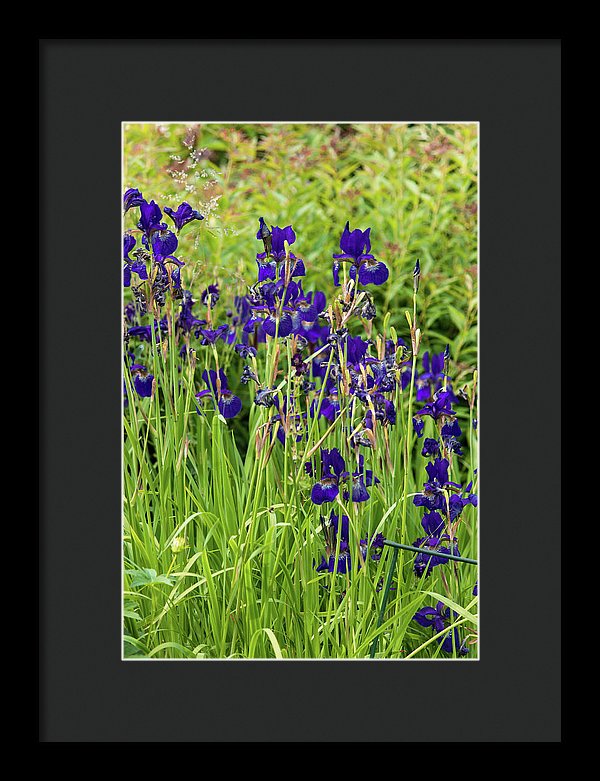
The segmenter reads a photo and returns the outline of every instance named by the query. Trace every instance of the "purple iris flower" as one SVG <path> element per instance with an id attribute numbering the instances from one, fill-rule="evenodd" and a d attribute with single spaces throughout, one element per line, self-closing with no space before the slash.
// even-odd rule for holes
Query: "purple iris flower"
<path id="1" fill-rule="evenodd" d="M 252 313 L 251 306 L 248 296 L 234 296 L 234 306 L 239 319 L 239 323 L 243 325 L 250 318 Z"/>
<path id="2" fill-rule="evenodd" d="M 319 412 L 319 415 L 332 422 L 340 412 L 341 408 L 341 404 L 339 398 L 339 394 L 335 380 L 328 379 Z M 313 417 L 318 405 L 318 399 L 314 399 L 311 404 L 310 412 Z"/>
<path id="3" fill-rule="evenodd" d="M 265 253 L 260 253 L 260 259 L 258 254 L 257 256 L 258 274 L 258 282 L 260 283 L 269 280 L 275 280 L 277 277 L 277 262 L 274 260 L 267 260 L 263 261 L 262 258 L 266 258 Z"/>
<path id="4" fill-rule="evenodd" d="M 255 315 L 249 319 L 243 329 L 245 333 L 251 333 L 256 323 L 260 323 L 264 332 L 271 336 L 275 336 L 276 331 L 281 338 L 294 333 L 304 338 L 305 329 L 310 326 L 318 319 L 318 312 L 311 300 L 311 294 L 305 294 L 300 284 L 290 280 L 287 286 L 281 280 L 277 282 L 266 282 L 260 289 L 260 299 L 255 303 L 251 304 L 252 311 L 256 313 L 267 313 L 265 318 Z"/>
<path id="5" fill-rule="evenodd" d="M 258 376 L 253 372 L 249 365 L 246 364 L 243 369 L 242 373 L 240 377 L 240 382 L 246 386 L 251 380 L 258 384 L 259 380 Z"/>
<path id="6" fill-rule="evenodd" d="M 296 237 L 295 233 L 291 225 L 281 228 L 277 226 L 271 226 L 272 234 L 272 240 L 271 253 L 277 260 L 282 261 L 285 259 L 285 242 L 287 241 L 288 245 L 291 245 L 295 243 Z"/>
<path id="7" fill-rule="evenodd" d="M 314 504 L 320 505 L 326 502 L 330 502 L 335 500 L 339 493 L 339 483 L 349 476 L 344 460 L 337 448 L 330 449 L 332 450 L 321 449 L 321 479 L 313 485 L 311 493 L 311 499 Z"/>
<path id="8" fill-rule="evenodd" d="M 427 536 L 440 536 L 444 529 L 445 525 L 445 520 L 435 511 L 424 515 L 421 524 Z"/>
<path id="9" fill-rule="evenodd" d="M 375 411 L 375 419 L 381 421 L 381 423 L 387 423 L 391 426 L 395 425 L 396 421 L 396 410 L 393 403 L 385 398 L 383 407 L 378 407 Z M 363 421 L 365 428 L 373 432 L 373 411 L 368 409 Z M 368 447 L 372 447 L 372 441 L 369 437 L 365 438 L 359 438 L 359 444 L 364 445 Z"/>
<path id="10" fill-rule="evenodd" d="M 375 385 L 380 392 L 390 392 L 394 390 L 396 386 L 393 368 L 388 365 L 387 361 L 368 360 L 368 362 L 372 372 Z"/>
<path id="11" fill-rule="evenodd" d="M 478 498 L 477 494 L 471 493 L 469 493 L 467 497 L 462 499 L 465 506 L 468 503 L 475 507 L 479 506 L 478 505 Z M 467 493 L 470 490 L 467 486 Z"/>
<path id="12" fill-rule="evenodd" d="M 138 189 L 130 188 L 126 190 L 123 198 L 123 202 L 124 214 L 131 208 L 139 206 L 143 203 L 146 203 L 141 193 Z"/>
<path id="13" fill-rule="evenodd" d="M 446 352 L 444 351 L 438 354 L 433 354 L 430 356 L 429 351 L 426 351 L 423 356 L 422 362 L 423 366 L 423 372 L 420 376 L 425 377 L 432 382 L 436 382 L 443 379 L 445 375 L 444 370 L 444 366 L 446 358 Z"/>
<path id="14" fill-rule="evenodd" d="M 307 374 L 309 370 L 309 366 L 304 361 L 301 353 L 297 352 L 292 356 L 291 362 L 291 366 L 294 370 L 295 373 L 294 376 L 299 377 Z"/>
<path id="15" fill-rule="evenodd" d="M 262 322 L 263 331 L 268 335 L 274 338 L 276 334 L 281 338 L 287 336 L 292 332 L 293 326 L 292 320 L 289 314 L 284 312 L 279 318 L 273 313 L 266 317 Z"/>
<path id="16" fill-rule="evenodd" d="M 262 328 L 263 318 L 252 315 L 243 323 L 241 338 L 243 343 L 245 344 L 249 343 L 250 334 L 253 336 L 254 344 L 265 343 L 266 341 L 266 334 Z"/>
<path id="17" fill-rule="evenodd" d="M 378 478 L 373 478 L 373 474 L 371 470 L 365 470 L 364 465 L 364 456 L 360 453 L 358 463 L 358 467 L 356 471 L 352 473 L 351 480 L 351 494 L 347 491 L 344 492 L 344 499 L 347 500 L 351 496 L 352 502 L 360 502 L 367 501 L 370 497 L 367 488 L 373 484 L 373 480 L 380 482 Z"/>
<path id="18" fill-rule="evenodd" d="M 340 262 L 351 261 L 350 277 L 355 280 L 358 273 L 358 282 L 363 285 L 371 284 L 380 285 L 386 281 L 389 275 L 388 267 L 382 262 L 377 260 L 370 252 L 371 248 L 370 235 L 371 227 L 364 231 L 357 229 L 350 231 L 348 221 L 340 238 L 340 247 L 343 252 L 332 255 L 335 261 L 333 266 L 334 284 L 339 287 L 339 276 Z"/>
<path id="19" fill-rule="evenodd" d="M 429 479 L 424 485 L 423 493 L 415 495 L 412 502 L 416 506 L 423 506 L 430 510 L 439 510 L 446 511 L 446 498 L 444 490 L 456 485 L 448 482 L 448 473 L 449 463 L 447 459 L 436 458 L 434 461 L 426 465 L 426 469 Z"/>
<path id="20" fill-rule="evenodd" d="M 136 391 L 140 397 L 151 397 L 152 393 L 154 377 L 153 375 L 149 373 L 146 367 L 140 364 L 134 364 L 130 366 L 130 371 L 133 377 L 133 383 Z"/>
<path id="21" fill-rule="evenodd" d="M 446 376 L 444 372 L 445 360 L 445 351 L 438 354 L 430 355 L 427 350 L 423 356 L 422 362 L 423 366 L 423 371 L 418 375 L 418 379 L 415 383 L 417 391 L 416 397 L 417 401 L 422 402 L 429 400 L 434 392 L 440 389 L 441 384 Z"/>
<path id="22" fill-rule="evenodd" d="M 220 297 L 220 293 L 218 285 L 209 285 L 201 294 L 201 300 L 202 304 L 210 308 L 214 308 Z"/>
<path id="23" fill-rule="evenodd" d="M 442 417 L 454 417 L 455 413 L 451 407 L 451 391 L 439 391 L 434 394 L 433 402 L 427 404 L 419 411 L 414 414 L 417 416 L 430 416 L 436 421 Z"/>
<path id="24" fill-rule="evenodd" d="M 353 337 L 348 335 L 345 340 L 346 358 L 348 363 L 354 366 L 360 364 L 363 360 L 370 344 L 359 336 Z M 344 352 L 344 344 L 342 343 L 341 347 Z"/>
<path id="25" fill-rule="evenodd" d="M 442 602 L 438 602 L 436 608 L 428 607 L 422 608 L 414 614 L 413 619 L 422 626 L 427 628 L 432 627 L 435 633 L 443 631 L 445 627 L 446 607 Z"/>
<path id="26" fill-rule="evenodd" d="M 124 308 L 124 318 L 128 323 L 132 323 L 137 322 L 137 309 L 134 303 L 127 303 Z"/>
<path id="27" fill-rule="evenodd" d="M 413 425 L 413 429 L 418 438 L 422 437 L 424 432 L 424 425 L 425 427 L 424 421 L 413 417 L 412 421 Z"/>
<path id="28" fill-rule="evenodd" d="M 124 282 L 124 287 L 129 287 L 131 283 L 131 277 L 132 273 L 136 273 L 142 281 L 148 279 L 148 275 L 146 265 L 142 260 L 133 260 L 128 256 L 136 244 L 136 240 L 134 236 L 125 232 L 123 239 L 124 243 L 123 250 L 123 257 L 125 264 L 123 268 Z"/>
<path id="29" fill-rule="evenodd" d="M 132 259 L 128 255 L 136 244 L 136 239 L 133 235 L 129 233 L 125 233 L 123 237 L 123 259 L 129 264 L 133 263 Z"/>
<path id="30" fill-rule="evenodd" d="M 382 413 L 382 422 L 387 423 L 392 426 L 396 424 L 396 410 L 394 404 L 391 400 L 385 399 L 383 401 L 383 409 L 379 408 L 376 414 Z"/>
<path id="31" fill-rule="evenodd" d="M 258 390 L 254 399 L 254 404 L 258 406 L 262 406 L 269 408 L 275 405 L 276 401 L 277 391 L 273 388 L 267 388 L 269 387 Z"/>
<path id="32" fill-rule="evenodd" d="M 430 457 L 435 458 L 440 455 L 440 447 L 439 442 L 435 439 L 429 438 L 425 438 L 422 449 L 421 454 L 425 457 Z"/>
<path id="33" fill-rule="evenodd" d="M 146 233 L 142 238 L 142 243 L 147 246 L 151 243 L 154 255 L 156 273 L 154 277 L 152 291 L 155 303 L 160 307 L 165 304 L 167 289 L 172 285 L 174 298 L 182 298 L 180 268 L 186 264 L 171 254 L 177 249 L 178 240 L 174 233 L 166 229 L 166 225 L 161 225 L 151 233 L 149 239 Z M 176 266 L 170 269 L 166 266 Z"/>
<path id="34" fill-rule="evenodd" d="M 471 492 L 472 486 L 471 481 L 463 491 L 459 485 L 455 483 L 448 483 L 448 486 L 458 491 L 450 496 L 446 504 L 445 496 L 439 506 L 444 512 L 449 514 L 449 519 L 452 523 L 460 516 L 466 506 L 470 504 L 476 508 L 478 504 L 478 495 Z M 433 485 L 426 483 L 424 487 L 425 492 L 430 496 L 435 493 L 438 493 L 435 483 Z M 422 502 L 428 506 L 432 506 L 431 504 L 427 505 L 427 502 Z M 417 504 L 415 500 L 412 501 Z"/>
<path id="35" fill-rule="evenodd" d="M 198 333 L 202 335 L 201 345 L 215 344 L 218 339 L 225 339 L 225 334 L 229 329 L 229 324 L 223 324 L 214 329 L 200 329 Z"/>
<path id="36" fill-rule="evenodd" d="M 474 596 L 478 596 L 478 581 L 476 581 L 472 593 Z"/>
<path id="37" fill-rule="evenodd" d="M 158 231 L 167 230 L 167 225 L 161 222 L 162 217 L 162 213 L 160 208 L 153 200 L 149 203 L 144 200 L 139 204 L 140 212 L 140 219 L 137 224 L 138 228 L 143 231 L 146 239 L 150 238 L 154 232 Z"/>
<path id="38" fill-rule="evenodd" d="M 233 349 L 239 354 L 242 359 L 246 359 L 249 357 L 255 357 L 257 354 L 257 350 L 253 347 L 249 345 L 245 344 L 236 344 Z"/>
<path id="39" fill-rule="evenodd" d="M 139 325 L 137 326 L 133 326 L 127 330 L 128 336 L 138 338 L 144 341 L 150 342 L 152 335 L 152 325 Z M 153 325 L 155 340 L 156 344 L 160 343 L 160 332 L 164 333 L 168 333 L 168 327 L 166 317 L 163 317 L 160 321 L 154 320 Z"/>
<path id="40" fill-rule="evenodd" d="M 176 329 L 185 333 L 190 333 L 193 331 L 196 338 L 198 338 L 201 327 L 206 324 L 206 320 L 196 318 L 192 312 L 192 308 L 195 302 L 190 291 L 184 289 L 182 296 L 181 305 L 181 309 L 176 322 Z"/>
<path id="41" fill-rule="evenodd" d="M 375 561 L 380 561 L 384 546 L 384 541 L 385 537 L 382 533 L 378 533 L 371 538 L 370 542 L 366 539 L 361 539 L 360 543 L 361 545 L 361 551 L 365 560 L 369 549 L 371 549 L 371 559 Z"/>
<path id="42" fill-rule="evenodd" d="M 161 262 L 168 258 L 174 259 L 173 254 L 176 250 L 178 246 L 178 240 L 175 234 L 171 230 L 158 230 L 154 232 L 151 239 L 152 247 L 156 261 Z M 148 241 L 145 235 L 142 239 L 143 244 L 147 245 Z M 182 265 L 184 265 L 182 261 L 178 262 Z"/>
<path id="43" fill-rule="evenodd" d="M 443 631 L 450 622 L 450 608 L 447 608 L 440 600 L 435 608 L 429 607 L 425 607 L 416 612 L 413 619 L 422 626 L 427 628 L 432 627 L 434 634 L 436 634 Z M 441 636 L 438 640 L 443 651 L 452 654 L 454 647 L 459 655 L 465 655 L 469 652 L 465 644 L 460 642 L 457 627 Z M 453 620 L 457 617 L 457 613 L 453 612 Z"/>
<path id="44" fill-rule="evenodd" d="M 350 490 L 345 489 L 343 495 L 346 500 L 350 498 L 354 502 L 361 502 L 366 501 L 370 498 L 367 488 L 373 484 L 373 480 L 379 482 L 378 478 L 373 478 L 372 470 L 364 470 L 364 455 L 359 455 L 358 469 L 351 474 L 346 470 L 346 464 L 338 449 L 334 448 L 330 450 L 321 449 L 321 479 L 312 486 L 311 497 L 312 502 L 318 505 L 335 500 L 340 490 L 340 484 L 350 478 Z"/>
<path id="45" fill-rule="evenodd" d="M 390 339 L 387 339 L 385 345 L 385 358 L 395 359 L 399 347 L 406 348 L 406 342 L 402 337 L 398 337 L 396 342 Z"/>
<path id="46" fill-rule="evenodd" d="M 131 273 L 132 269 L 130 264 L 126 263 L 123 267 L 123 287 L 131 287 Z M 148 273 L 147 271 L 145 279 L 148 279 Z M 146 270 L 146 266 L 144 264 L 144 270 Z"/>
<path id="47" fill-rule="evenodd" d="M 413 547 L 422 547 L 431 550 L 460 555 L 456 539 L 451 541 L 449 536 L 444 532 L 445 526 L 445 519 L 437 512 L 433 511 L 423 516 L 421 524 L 427 536 L 418 539 L 413 542 Z M 430 575 L 434 567 L 448 563 L 446 558 L 423 552 L 416 555 L 414 563 L 415 576 Z M 452 542 L 452 551 L 446 543 Z"/>
<path id="48" fill-rule="evenodd" d="M 177 267 L 171 270 L 171 280 L 173 288 L 173 298 L 177 300 L 181 299 L 182 295 L 181 274 L 181 269 Z"/>
<path id="49" fill-rule="evenodd" d="M 411 363 L 409 362 L 402 369 L 400 378 L 401 380 L 401 387 L 403 391 L 407 389 L 411 382 Z M 415 372 L 415 381 L 418 375 Z"/>
<path id="50" fill-rule="evenodd" d="M 280 270 L 280 278 L 283 279 L 285 275 L 285 267 L 283 263 L 286 257 L 285 244 L 286 240 L 289 246 L 297 239 L 291 225 L 281 229 L 276 226 L 272 226 L 272 244 L 271 253 L 281 265 Z M 292 252 L 289 252 L 290 266 L 290 277 L 297 277 L 306 275 L 304 262 L 301 258 L 297 258 Z"/>
<path id="51" fill-rule="evenodd" d="M 260 216 L 259 221 L 259 229 L 256 235 L 257 240 L 262 240 L 265 245 L 265 252 L 268 256 L 271 250 L 271 232 L 265 222 L 264 218 Z"/>
<path id="52" fill-rule="evenodd" d="M 465 507 L 470 504 L 475 507 L 478 505 L 478 498 L 476 494 L 468 493 L 468 491 L 466 496 L 462 496 L 455 494 L 451 495 L 448 502 L 449 510 L 449 515 L 450 521 L 456 520 L 462 513 Z"/>
<path id="53" fill-rule="evenodd" d="M 305 301 L 311 304 L 316 314 L 314 321 L 308 321 L 306 317 L 306 312 L 300 314 L 304 315 L 301 320 L 298 316 L 294 316 L 294 333 L 305 338 L 309 344 L 313 345 L 325 340 L 329 332 L 329 326 L 320 326 L 318 323 L 318 315 L 326 308 L 326 299 L 325 294 L 321 291 L 311 291 L 303 295 Z"/>
<path id="54" fill-rule="evenodd" d="M 181 289 L 181 281 L 179 267 L 185 264 L 172 256 L 165 258 L 159 256 L 155 258 L 155 274 L 152 285 L 152 293 L 155 304 L 160 307 L 164 306 L 166 299 L 166 293 L 171 283 L 174 293 L 174 297 L 180 298 L 182 296 Z M 172 270 L 167 269 L 167 264 L 177 266 Z M 179 291 L 179 295 L 175 295 L 175 291 Z"/>
<path id="55" fill-rule="evenodd" d="M 425 491 L 433 493 L 438 493 L 448 488 L 462 488 L 459 484 L 449 481 L 448 473 L 449 463 L 447 459 L 436 458 L 433 462 L 428 463 L 425 468 L 429 477 L 429 481 L 424 484 Z"/>
<path id="56" fill-rule="evenodd" d="M 198 211 L 193 209 L 188 202 L 183 202 L 175 211 L 168 206 L 164 208 L 164 212 L 171 218 L 178 232 L 188 223 L 194 220 L 203 220 L 204 216 Z"/>
<path id="57" fill-rule="evenodd" d="M 259 219 L 260 225 L 257 235 L 257 239 L 262 239 L 265 244 L 265 252 L 256 254 L 258 269 L 258 282 L 277 279 L 277 268 L 280 263 L 279 278 L 283 279 L 286 270 L 284 262 L 286 257 L 284 241 L 291 245 L 297 240 L 291 225 L 281 228 L 272 225 L 270 235 L 262 217 Z M 291 269 L 290 277 L 304 276 L 306 272 L 303 260 L 297 257 L 290 251 L 289 256 Z"/>
<path id="58" fill-rule="evenodd" d="M 373 400 L 375 388 L 375 382 L 371 374 L 364 374 L 361 370 L 361 365 L 348 365 L 351 393 L 357 397 L 363 404 L 368 405 L 370 400 Z"/>
<path id="59" fill-rule="evenodd" d="M 318 319 L 318 310 L 311 300 L 311 294 L 305 294 L 300 283 L 290 281 L 287 288 L 284 298 L 284 305 L 283 310 L 291 315 L 292 321 L 293 332 L 302 336 L 303 331 Z"/>
<path id="60" fill-rule="evenodd" d="M 264 332 L 272 337 L 278 336 L 282 338 L 289 335 L 293 329 L 293 320 L 291 314 L 287 311 L 283 311 L 297 288 L 296 284 L 291 282 L 286 290 L 281 282 L 277 283 L 270 282 L 263 285 L 260 292 L 262 299 L 260 303 L 251 305 L 253 312 L 266 313 L 267 317 L 252 316 L 243 327 L 244 333 L 252 333 L 256 324 L 260 324 Z"/>
<path id="61" fill-rule="evenodd" d="M 341 540 L 349 543 L 350 528 L 349 517 L 345 515 L 338 515 L 333 508 L 330 512 L 329 521 L 329 525 L 331 525 L 336 536 L 340 536 Z"/>
<path id="62" fill-rule="evenodd" d="M 473 494 L 467 497 L 460 496 L 462 489 L 460 484 L 450 481 L 448 473 L 449 463 L 447 459 L 436 458 L 433 462 L 426 465 L 426 470 L 429 478 L 423 487 L 423 492 L 414 496 L 413 505 L 426 507 L 430 511 L 434 510 L 449 514 L 450 521 L 454 521 L 462 512 L 465 505 L 470 504 L 477 505 L 477 496 Z M 447 499 L 445 491 L 452 491 L 451 495 Z"/>
<path id="63" fill-rule="evenodd" d="M 458 556 L 460 555 L 457 541 L 455 538 L 452 544 L 452 549 L 445 544 L 450 542 L 450 538 L 447 534 L 443 534 L 438 537 L 432 536 L 417 539 L 412 543 L 413 547 L 422 547 L 432 551 L 437 551 L 445 553 L 451 553 Z M 414 563 L 414 572 L 417 577 L 427 576 L 431 575 L 432 569 L 437 566 L 445 564 L 449 561 L 445 557 L 437 556 L 434 553 L 424 552 L 416 555 Z"/>
<path id="64" fill-rule="evenodd" d="M 311 300 L 318 313 L 319 313 L 325 309 L 327 301 L 325 293 L 317 290 L 318 291 L 312 291 L 307 294 L 308 299 Z"/>
<path id="65" fill-rule="evenodd" d="M 461 436 L 462 432 L 457 420 L 455 419 L 452 423 L 448 423 L 443 426 L 441 432 L 442 439 L 445 447 L 448 452 L 453 452 L 460 456 L 463 455 L 461 444 L 459 441 L 459 437 Z"/>
<path id="66" fill-rule="evenodd" d="M 339 550 L 339 554 L 336 561 L 335 551 L 337 547 L 337 542 L 333 550 L 333 552 L 329 554 L 327 559 L 322 556 L 320 564 L 316 568 L 317 572 L 327 571 L 331 573 L 335 571 L 340 574 L 345 574 L 351 570 L 351 561 L 349 547 L 348 543 L 340 539 Z M 331 548 L 327 546 L 327 552 Z"/>
<path id="67" fill-rule="evenodd" d="M 209 372 L 203 370 L 202 377 L 205 383 L 210 388 L 196 394 L 196 398 L 200 399 L 206 396 L 212 396 L 221 415 L 227 419 L 235 417 L 242 410 L 242 401 L 229 390 L 226 376 L 223 370 L 219 369 L 218 378 L 216 371 L 211 369 Z M 202 413 L 197 409 L 198 414 Z"/>

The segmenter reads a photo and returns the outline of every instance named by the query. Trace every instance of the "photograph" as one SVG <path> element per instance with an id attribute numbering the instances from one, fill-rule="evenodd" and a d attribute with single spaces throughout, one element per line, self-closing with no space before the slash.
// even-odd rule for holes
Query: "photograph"
<path id="1" fill-rule="evenodd" d="M 479 552 L 479 213 L 479 121 L 467 119 L 438 121 L 217 122 L 128 120 L 121 123 L 121 198 L 123 256 L 121 277 L 114 266 L 114 290 L 122 290 L 121 393 L 121 466 L 122 526 L 122 592 L 120 624 L 123 661 L 300 660 L 469 662 L 485 658 L 479 640 Z"/>

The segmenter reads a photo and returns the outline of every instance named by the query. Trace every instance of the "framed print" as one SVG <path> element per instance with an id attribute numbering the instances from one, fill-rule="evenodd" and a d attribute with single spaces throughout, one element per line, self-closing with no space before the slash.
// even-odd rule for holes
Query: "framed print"
<path id="1" fill-rule="evenodd" d="M 535 392 L 531 364 L 556 366 L 560 316 L 560 40 L 261 39 L 41 40 L 40 45 L 41 320 L 40 733 L 41 742 L 424 742 L 432 740 L 432 712 L 439 707 L 435 740 L 458 742 L 555 742 L 560 740 L 560 644 L 542 639 L 541 626 L 559 630 L 560 527 L 556 395 Z M 344 711 L 324 732 L 321 711 L 331 700 Z M 461 719 L 442 718 L 442 703 L 460 707 Z"/>

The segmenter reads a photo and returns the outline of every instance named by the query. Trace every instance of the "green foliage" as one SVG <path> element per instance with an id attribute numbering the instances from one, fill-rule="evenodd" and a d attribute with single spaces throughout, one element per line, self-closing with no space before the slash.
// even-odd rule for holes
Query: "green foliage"
<path id="1" fill-rule="evenodd" d="M 370 228 L 375 255 L 390 267 L 390 280 L 375 296 L 380 317 L 388 310 L 400 335 L 405 331 L 404 310 L 411 305 L 413 266 L 419 257 L 424 280 L 420 293 L 422 327 L 428 341 L 423 348 L 439 352 L 450 341 L 454 360 L 467 370 L 474 367 L 476 354 L 477 294 L 477 125 L 467 125 L 174 125 L 145 125 L 125 125 L 124 187 L 137 187 L 162 203 L 176 205 L 184 199 L 207 216 L 202 229 L 193 241 L 188 237 L 182 257 L 191 261 L 181 274 L 185 284 L 194 289 L 194 280 L 217 281 L 241 293 L 255 274 L 255 237 L 259 216 L 279 227 L 292 224 L 298 237 L 293 251 L 305 259 L 314 287 L 332 292 L 331 255 L 339 250 L 339 238 L 347 219 L 352 227 Z M 125 227 L 134 226 L 133 209 Z"/>

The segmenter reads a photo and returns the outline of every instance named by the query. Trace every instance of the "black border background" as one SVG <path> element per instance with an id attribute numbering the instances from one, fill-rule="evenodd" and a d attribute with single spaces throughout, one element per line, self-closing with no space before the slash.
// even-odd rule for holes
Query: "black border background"
<path id="1" fill-rule="evenodd" d="M 560 438 L 557 425 L 560 328 L 560 40 L 205 40 L 39 39 L 40 65 L 40 729 L 40 742 L 318 742 L 377 741 L 560 742 Z M 481 352 L 483 659 L 477 663 L 325 662 L 120 662 L 120 395 L 117 391 L 120 374 L 120 293 L 114 272 L 115 236 L 120 236 L 120 121 L 251 121 L 258 120 L 481 121 Z M 535 554 L 518 552 L 519 545 L 535 545 Z"/>

